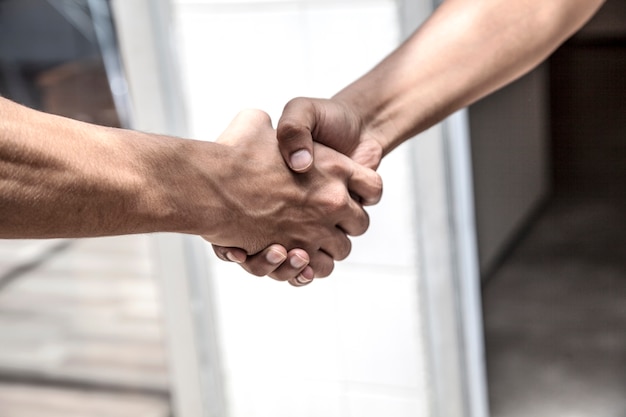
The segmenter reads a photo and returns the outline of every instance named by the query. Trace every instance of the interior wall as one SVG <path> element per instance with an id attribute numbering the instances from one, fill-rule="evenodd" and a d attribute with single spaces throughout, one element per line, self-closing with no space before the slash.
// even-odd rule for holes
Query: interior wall
<path id="1" fill-rule="evenodd" d="M 622 0 L 607 0 L 597 13 L 572 39 L 576 41 L 605 40 L 614 40 L 626 38 L 626 3 Z"/>
<path id="2" fill-rule="evenodd" d="M 574 119 L 591 121 L 618 120 L 622 108 L 620 98 L 614 98 L 623 92 L 623 60 L 608 50 L 623 47 L 626 36 L 626 3 L 622 0 L 608 0 L 591 21 L 560 49 L 554 55 L 562 67 L 571 69 L 556 81 L 547 62 L 523 78 L 476 103 L 469 109 L 475 189 L 476 221 L 480 263 L 483 278 L 487 276 L 546 197 L 550 195 L 554 177 L 553 168 L 557 170 L 556 179 L 562 185 L 563 171 L 571 170 L 573 164 L 601 167 L 602 163 L 593 162 L 592 158 L 610 160 L 611 155 L 601 155 L 608 150 L 588 153 L 588 139 L 581 143 L 568 138 L 582 135 L 576 124 L 567 122 Z M 595 81 L 582 83 L 576 100 L 587 105 L 580 110 L 599 117 L 577 117 L 574 109 L 563 111 L 561 119 L 551 122 L 550 103 L 556 87 L 562 92 L 573 91 L 570 81 L 588 79 L 593 76 Z M 612 104 L 589 101 L 594 95 L 594 88 L 610 90 L 609 97 L 613 96 Z M 551 137 L 554 122 L 563 132 L 560 137 L 567 137 L 565 146 L 553 143 Z M 572 53 L 572 44 L 589 50 L 587 54 Z M 584 137 L 593 136 L 593 126 L 581 126 L 588 130 Z M 560 161 L 557 166 L 553 167 L 553 152 Z M 613 145 L 612 150 L 621 145 L 620 137 Z M 600 80 L 611 80 L 610 72 L 614 73 L 613 80 L 603 84 Z M 550 83 L 560 83 L 550 92 Z M 607 117 L 607 111 L 616 115 Z"/>
<path id="3" fill-rule="evenodd" d="M 626 267 L 626 138 L 626 1 L 609 0 L 587 26 L 557 50 L 549 59 L 550 129 L 550 164 L 553 177 L 550 202 L 483 292 L 490 403 L 493 416 L 619 416 L 626 410 L 626 377 L 625 289 Z"/>
<path id="4" fill-rule="evenodd" d="M 623 196 L 623 189 L 626 178 L 626 83 L 626 3 L 619 0 L 608 1 L 598 14 L 582 31 L 556 51 L 550 61 L 552 136 L 554 179 L 556 190 L 560 194 L 582 192 L 599 196 Z"/>
<path id="5" fill-rule="evenodd" d="M 525 222 L 550 191 L 550 179 L 548 163 L 549 129 L 548 73 L 546 65 L 542 65 L 521 79 L 474 104 L 469 109 L 475 197 L 476 224 L 480 266 L 484 277 L 503 253 L 513 238 L 520 230 Z"/>

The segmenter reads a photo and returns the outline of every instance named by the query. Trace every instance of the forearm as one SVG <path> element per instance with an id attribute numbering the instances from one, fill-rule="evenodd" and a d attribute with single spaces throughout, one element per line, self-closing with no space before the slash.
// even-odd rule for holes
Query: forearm
<path id="1" fill-rule="evenodd" d="M 320 158 L 314 170 L 302 177 L 295 176 L 283 163 L 275 141 L 276 133 L 267 114 L 259 111 L 242 112 L 218 139 L 218 143 L 189 140 L 97 126 L 35 111 L 0 98 L 0 238 L 86 237 L 155 232 L 175 232 L 201 235 L 211 242 L 222 246 L 242 248 L 247 254 L 255 254 L 275 242 L 289 249 L 301 248 L 311 256 L 310 265 L 318 276 L 329 275 L 335 259 L 344 259 L 350 251 L 349 235 L 361 235 L 370 223 L 367 214 L 350 196 L 349 189 L 377 200 L 382 192 L 380 177 L 347 157 L 318 145 L 317 151 Z"/>
<path id="2" fill-rule="evenodd" d="M 84 237 L 164 231 L 193 232 L 195 214 L 184 202 L 185 197 L 193 201 L 186 184 L 184 158 L 186 141 L 125 130 L 106 128 L 34 111 L 0 98 L 0 238 Z"/>
<path id="3" fill-rule="evenodd" d="M 404 141 L 438 122 L 453 112 L 468 105 L 519 77 L 537 65 L 586 22 L 602 4 L 604 0 L 557 0 L 549 1 L 527 0 L 446 0 L 435 12 L 406 42 L 372 70 L 333 97 L 356 110 L 370 136 L 379 138 L 385 155 Z"/>

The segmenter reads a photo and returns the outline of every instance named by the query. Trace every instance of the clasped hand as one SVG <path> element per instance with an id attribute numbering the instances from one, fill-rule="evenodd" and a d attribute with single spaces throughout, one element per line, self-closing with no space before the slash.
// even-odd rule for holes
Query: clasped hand
<path id="1" fill-rule="evenodd" d="M 267 114 L 256 110 L 240 112 L 216 142 L 224 147 L 223 157 L 228 161 L 222 165 L 230 168 L 221 174 L 219 195 L 228 214 L 224 226 L 204 238 L 217 246 L 216 253 L 223 259 L 237 247 L 248 255 L 261 254 L 279 264 L 286 259 L 302 259 L 301 263 L 289 262 L 271 271 L 274 278 L 288 280 L 295 285 L 305 283 L 314 276 L 322 277 L 331 274 L 335 260 L 344 259 L 350 253 L 351 243 L 347 236 L 356 236 L 366 232 L 370 220 L 361 203 L 374 204 L 381 198 L 382 180 L 376 172 L 355 162 L 348 157 L 318 143 L 314 144 L 315 164 L 305 173 L 293 173 L 284 162 L 276 141 L 276 133 Z M 255 270 L 254 263 L 245 263 L 244 268 L 258 275 L 265 275 L 267 271 Z"/>

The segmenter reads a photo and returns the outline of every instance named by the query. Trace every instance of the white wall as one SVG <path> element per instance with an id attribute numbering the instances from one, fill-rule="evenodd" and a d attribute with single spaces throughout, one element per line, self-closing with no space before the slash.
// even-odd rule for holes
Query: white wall
<path id="1" fill-rule="evenodd" d="M 366 236 L 355 238 L 351 258 L 339 264 L 332 276 L 301 289 L 243 273 L 237 266 L 216 261 L 212 265 L 223 375 L 230 417 L 280 416 L 411 417 L 428 415 L 428 395 L 419 300 L 413 215 L 407 149 L 401 148 L 387 158 L 379 170 L 385 182 L 384 202 L 370 210 L 372 225 Z M 179 38 L 177 43 L 186 92 L 191 137 L 213 140 L 240 109 L 254 107 L 268 111 L 276 122 L 287 99 L 302 95 L 327 97 L 367 70 L 397 45 L 399 37 L 397 3 L 389 0 L 351 1 L 246 1 L 172 0 Z"/>

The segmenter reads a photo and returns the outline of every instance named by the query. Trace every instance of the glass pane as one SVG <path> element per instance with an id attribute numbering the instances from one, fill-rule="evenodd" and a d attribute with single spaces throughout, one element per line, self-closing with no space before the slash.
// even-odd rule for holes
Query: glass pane
<path id="1" fill-rule="evenodd" d="M 167 416 L 171 415 L 169 381 L 162 326 L 161 307 L 147 235 L 71 240 L 0 240 L 0 415 L 5 416 Z M 69 0 L 0 0 L 0 94 L 25 105 L 51 113 L 108 126 L 125 127 L 129 116 L 123 102 L 125 91 L 116 52 L 107 1 Z"/>

